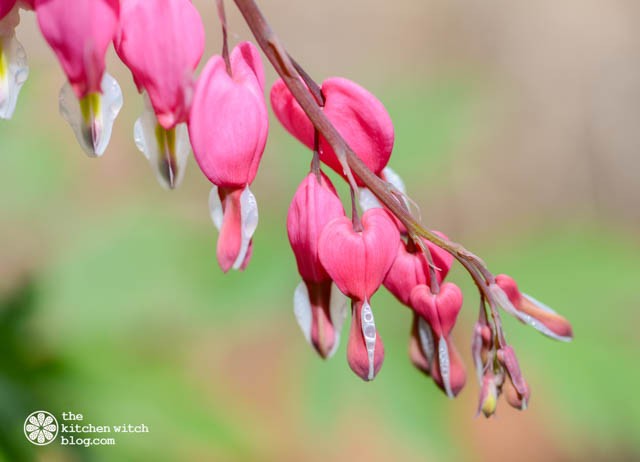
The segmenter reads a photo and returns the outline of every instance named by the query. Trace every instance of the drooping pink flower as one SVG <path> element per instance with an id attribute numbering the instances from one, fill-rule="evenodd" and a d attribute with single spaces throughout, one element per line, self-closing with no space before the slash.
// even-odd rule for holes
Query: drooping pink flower
<path id="1" fill-rule="evenodd" d="M 289 209 L 287 220 L 288 237 L 297 262 L 298 271 L 303 280 L 296 289 L 294 299 L 294 312 L 306 338 L 323 358 L 330 357 L 338 347 L 340 332 L 346 313 L 346 299 L 335 286 L 320 261 L 318 249 L 320 235 L 326 224 L 335 218 L 344 217 L 343 207 L 330 180 L 323 174 L 309 173 L 297 189 Z"/>
<path id="2" fill-rule="evenodd" d="M 134 137 L 138 147 L 149 161 L 161 185 L 168 189 L 176 188 L 182 182 L 189 150 L 188 132 L 186 126 L 194 90 L 194 72 L 203 54 L 205 38 L 204 26 L 197 10 L 190 0 L 123 0 L 122 5 L 120 25 L 114 45 L 118 54 L 129 69 L 140 92 L 145 92 L 145 111 L 134 126 Z"/>
<path id="3" fill-rule="evenodd" d="M 416 286 L 412 291 L 410 298 L 411 305 L 417 314 L 428 323 L 431 332 L 422 334 L 428 338 L 421 340 L 433 342 L 423 347 L 425 358 L 430 366 L 429 373 L 438 386 L 451 398 L 455 397 L 462 389 L 466 381 L 466 373 L 461 357 L 451 340 L 450 335 L 462 305 L 462 293 L 458 287 L 451 283 L 446 283 L 441 286 L 439 294 L 433 294 L 428 286 L 424 285 Z M 432 358 L 428 357 L 431 350 Z"/>
<path id="4" fill-rule="evenodd" d="M 264 73 L 259 54 L 255 46 L 247 41 L 238 45 L 230 55 L 231 75 L 228 74 L 223 58 L 217 55 L 210 59 L 198 79 L 188 125 L 194 156 L 202 171 L 215 186 L 210 197 L 210 204 L 220 218 L 216 223 L 220 230 L 218 242 L 218 260 L 223 270 L 227 271 L 231 268 L 239 269 L 248 261 L 246 257 L 257 222 L 257 205 L 249 187 L 254 179 L 265 147 L 268 130 L 268 115 L 263 95 Z"/>
<path id="5" fill-rule="evenodd" d="M 190 0 L 122 0 L 122 7 L 120 25 L 115 44 L 116 51 L 126 66 L 130 69 L 139 91 L 146 91 L 159 123 L 164 129 L 169 129 L 180 123 L 187 122 L 193 89 L 193 74 L 203 54 L 205 37 L 204 27 L 199 13 Z"/>
<path id="6" fill-rule="evenodd" d="M 102 77 L 105 71 L 105 54 L 114 37 L 117 28 L 120 6 L 119 0 L 76 0 L 71 4 L 66 0 L 36 0 L 35 5 L 39 27 L 44 37 L 56 54 L 76 96 L 82 98 L 93 92 L 100 93 Z"/>
<path id="7" fill-rule="evenodd" d="M 496 277 L 496 285 L 507 295 L 509 303 L 502 303 L 503 308 L 511 314 L 517 317 L 520 321 L 533 327 L 542 333 L 557 340 L 566 341 L 572 340 L 573 336 L 571 324 L 563 317 L 547 306 L 528 295 L 520 292 L 514 279 L 507 275 L 501 274 Z"/>
<path id="8" fill-rule="evenodd" d="M 348 350 L 348 361 L 352 370 L 364 380 L 372 380 L 380 369 L 384 356 L 384 352 L 381 340 L 376 328 L 372 310 L 369 304 L 372 296 L 379 288 L 395 257 L 396 247 L 399 237 L 398 230 L 383 209 L 372 209 L 365 212 L 362 217 L 362 231 L 355 231 L 351 221 L 346 217 L 336 218 L 327 224 L 321 234 L 318 249 L 321 263 L 341 291 L 352 299 L 352 322 Z"/>
<path id="9" fill-rule="evenodd" d="M 118 0 L 76 0 L 72 4 L 66 0 L 35 0 L 34 4 L 39 27 L 44 37 L 57 56 L 69 82 L 69 87 L 63 87 L 60 97 L 60 111 L 72 127 L 83 149 L 91 156 L 101 156 L 108 144 L 114 120 L 122 105 L 122 94 L 118 85 L 112 77 L 105 73 L 105 54 L 115 35 L 119 18 L 120 4 Z"/>
<path id="10" fill-rule="evenodd" d="M 402 303 L 410 307 L 410 296 L 413 289 L 419 285 L 430 285 L 429 264 L 421 248 L 416 245 L 410 240 L 406 242 L 400 240 L 398 244 L 397 255 L 391 267 L 384 280 L 385 287 Z M 448 273 L 453 262 L 453 256 L 449 253 L 424 238 L 423 243 L 431 254 L 439 284 L 443 281 Z M 442 237 L 447 237 L 442 233 L 436 231 L 435 233 Z"/>
<path id="11" fill-rule="evenodd" d="M 389 161 L 394 141 L 394 131 L 391 119 L 383 105 L 374 95 L 350 80 L 335 77 L 327 79 L 322 83 L 321 90 L 325 100 L 323 110 L 325 114 L 352 149 L 374 173 L 380 174 Z M 301 142 L 312 150 L 314 146 L 314 129 L 310 121 L 281 79 L 273 85 L 271 92 L 271 104 L 277 118 L 288 131 Z M 319 137 L 319 149 L 320 159 L 327 165 L 338 173 L 344 176 L 343 167 L 332 148 L 323 136 Z"/>

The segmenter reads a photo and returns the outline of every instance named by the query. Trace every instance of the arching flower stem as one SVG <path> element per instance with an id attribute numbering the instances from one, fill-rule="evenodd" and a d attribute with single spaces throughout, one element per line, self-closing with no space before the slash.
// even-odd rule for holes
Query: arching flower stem
<path id="1" fill-rule="evenodd" d="M 439 236 L 422 225 L 405 207 L 401 200 L 393 194 L 392 187 L 369 170 L 348 145 L 337 130 L 325 115 L 315 98 L 303 82 L 310 80 L 299 64 L 293 62 L 286 50 L 260 10 L 255 0 L 234 0 L 259 45 L 271 63 L 316 129 L 327 141 L 334 150 L 344 169 L 353 190 L 357 190 L 353 174 L 357 175 L 362 182 L 406 227 L 411 239 L 423 237 L 447 251 L 456 258 L 469 273 L 476 284 L 482 296 L 487 300 L 498 337 L 503 340 L 500 316 L 497 310 L 498 302 L 488 287 L 495 284 L 495 278 L 480 258 L 457 243 Z"/>

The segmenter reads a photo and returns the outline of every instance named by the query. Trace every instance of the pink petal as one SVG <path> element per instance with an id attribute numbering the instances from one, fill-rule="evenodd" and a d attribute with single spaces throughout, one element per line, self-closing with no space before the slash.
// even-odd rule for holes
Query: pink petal
<path id="1" fill-rule="evenodd" d="M 445 283 L 440 288 L 440 292 L 435 296 L 427 285 L 418 285 L 412 290 L 410 298 L 410 304 L 417 313 L 430 323 L 437 337 L 448 337 L 455 323 L 458 314 L 462 306 L 463 298 L 461 290 L 455 284 L 449 283 Z"/>
<path id="2" fill-rule="evenodd" d="M 252 237 L 256 229 L 258 218 L 255 199 L 248 187 L 241 189 L 219 188 L 213 187 L 210 196 L 210 205 L 212 220 L 220 232 L 217 244 L 217 259 L 224 273 L 231 269 L 245 270 L 252 252 Z"/>
<path id="3" fill-rule="evenodd" d="M 287 220 L 287 228 L 289 240 L 297 261 L 298 271 L 304 280 L 318 282 L 329 279 L 328 275 L 320 262 L 318 252 L 318 244 L 321 233 L 327 223 L 333 219 L 345 216 L 342 204 L 336 193 L 334 188 L 329 179 L 323 173 L 319 178 L 311 172 L 305 178 L 298 188 L 290 205 Z"/>
<path id="4" fill-rule="evenodd" d="M 395 257 L 399 235 L 397 229 L 386 213 L 381 209 L 371 209 L 363 214 L 362 220 L 363 232 L 354 231 L 351 221 L 345 217 L 335 219 L 327 224 L 321 234 L 318 248 L 321 263 L 343 293 L 350 297 L 362 300 L 369 299 L 381 284 Z"/>
<path id="5" fill-rule="evenodd" d="M 340 331 L 346 315 L 346 299 L 331 282 L 333 281 L 328 280 L 320 283 L 303 282 L 297 287 L 294 299 L 294 312 L 308 342 L 312 345 L 322 358 L 328 358 L 333 355 L 338 346 L 340 335 Z"/>
<path id="6" fill-rule="evenodd" d="M 215 56 L 210 59 L 198 80 L 189 122 L 189 132 L 195 158 L 203 172 L 212 183 L 222 187 L 242 187 L 252 182 L 255 177 L 266 143 L 268 128 L 268 116 L 259 82 L 254 72 L 248 72 L 256 63 L 246 63 L 242 66 L 236 65 L 232 78 L 227 73 L 225 65 L 221 57 Z M 231 55 L 232 63 L 240 63 L 247 57 L 246 48 L 254 46 L 247 43 L 235 48 Z M 234 72 L 236 68 L 243 71 Z"/>
<path id="7" fill-rule="evenodd" d="M 1 1 L 0 2 L 0 20 L 4 18 L 13 8 L 15 6 L 16 0 L 3 0 Z"/>
<path id="8" fill-rule="evenodd" d="M 385 108 L 376 97 L 352 81 L 342 78 L 331 78 L 324 81 L 321 89 L 325 98 L 324 113 L 352 149 L 374 173 L 379 174 L 387 164 L 393 147 L 394 139 L 393 124 Z M 272 88 L 271 95 L 272 107 L 277 118 L 290 133 L 309 148 L 313 150 L 314 132 L 311 122 L 286 87 L 282 80 L 278 80 Z M 328 142 L 320 136 L 320 157 L 323 162 L 338 173 L 344 175 L 342 166 Z"/>
<path id="9" fill-rule="evenodd" d="M 39 27 L 46 40 L 56 54 L 78 99 L 90 92 L 100 92 L 100 86 L 105 67 L 105 56 L 107 48 L 115 36 L 120 8 L 119 0 L 75 0 L 72 5 L 66 0 L 36 0 L 35 5 Z"/>
<path id="10" fill-rule="evenodd" d="M 418 285 L 429 285 L 429 270 L 428 263 L 420 248 L 412 244 L 409 245 L 403 241 L 399 241 L 397 255 L 392 266 L 386 276 L 384 282 L 385 287 L 402 303 L 406 305 L 410 305 L 409 298 L 414 287 Z M 437 269 L 438 282 L 441 283 L 448 273 L 453 261 L 453 256 L 425 239 L 423 241 L 431 253 L 432 258 Z M 443 237 L 442 233 L 435 232 Z"/>
<path id="11" fill-rule="evenodd" d="M 114 44 L 118 55 L 131 71 L 139 90 L 146 89 L 159 122 L 166 129 L 170 129 L 178 123 L 187 121 L 193 84 L 193 74 L 202 56 L 205 38 L 204 28 L 199 13 L 190 0 L 122 0 L 122 7 L 120 27 Z"/>

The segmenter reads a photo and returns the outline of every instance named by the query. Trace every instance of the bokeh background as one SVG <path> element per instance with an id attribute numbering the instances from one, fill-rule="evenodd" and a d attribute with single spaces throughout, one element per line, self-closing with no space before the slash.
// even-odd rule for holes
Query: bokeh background
<path id="1" fill-rule="evenodd" d="M 531 409 L 519 413 L 501 402 L 495 419 L 474 418 L 478 389 L 470 369 L 467 388 L 452 402 L 410 365 L 406 352 L 411 313 L 382 290 L 372 302 L 387 354 L 384 368 L 373 383 L 364 383 L 347 368 L 344 343 L 331 361 L 321 361 L 303 339 L 292 314 L 292 293 L 298 279 L 285 232 L 286 207 L 308 167 L 309 153 L 273 121 L 261 169 L 253 188 L 261 209 L 252 262 L 244 273 L 222 274 L 215 260 L 216 233 L 207 214 L 208 184 L 191 158 L 183 187 L 170 193 L 161 189 L 132 139 L 132 126 L 143 107 L 126 70 L 110 49 L 108 67 L 125 91 L 125 104 L 106 155 L 98 160 L 85 157 L 57 110 L 57 93 L 65 77 L 40 36 L 32 13 L 25 13 L 17 33 L 29 55 L 31 71 L 12 121 L 0 121 L 0 460 L 7 461 L 429 461 L 640 460 L 639 341 L 640 167 L 640 5 L 636 0 L 558 0 L 477 2 L 472 0 L 328 0 L 322 1 L 262 0 L 261 5 L 288 48 L 318 81 L 335 74 L 354 79 L 380 97 L 393 117 L 398 139 L 391 164 L 404 178 L 427 223 L 483 256 L 493 271 L 513 274 L 523 289 L 557 309 L 574 323 L 575 342 L 558 344 L 509 319 L 504 320 L 532 390 Z M 145 423 L 151 433 L 118 437 L 116 447 L 33 447 L 23 438 L 22 421 L 35 409 L 81 412 L 91 424 Z M 454 334 L 467 359 L 478 296 L 459 267 L 450 276 L 465 289 L 466 305 Z M 207 56 L 219 50 L 220 42 L 213 1 L 197 1 L 208 29 Z M 231 4 L 227 5 L 233 43 L 251 37 Z"/>

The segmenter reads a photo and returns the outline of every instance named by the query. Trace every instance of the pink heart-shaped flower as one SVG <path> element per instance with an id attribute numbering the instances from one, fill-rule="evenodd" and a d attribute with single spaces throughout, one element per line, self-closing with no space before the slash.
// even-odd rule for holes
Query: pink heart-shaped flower
<path id="1" fill-rule="evenodd" d="M 384 280 L 385 287 L 402 303 L 406 305 L 410 305 L 410 299 L 411 291 L 418 285 L 429 285 L 430 281 L 429 276 L 429 268 L 428 263 L 420 248 L 411 243 L 407 243 L 399 241 L 397 255 L 391 267 Z M 431 254 L 436 270 L 437 277 L 439 284 L 443 281 L 449 271 L 453 261 L 453 256 L 446 251 L 423 238 L 424 242 Z M 435 232 L 441 236 L 446 237 L 442 233 Z"/>
<path id="2" fill-rule="evenodd" d="M 257 49 L 249 42 L 244 42 L 236 47 L 231 54 L 232 76 L 228 74 L 222 57 L 216 55 L 210 59 L 198 79 L 188 125 L 195 159 L 203 172 L 211 182 L 221 187 L 244 187 L 254 180 L 266 143 L 268 128 L 268 115 L 262 92 L 263 72 Z"/>
<path id="3" fill-rule="evenodd" d="M 101 92 L 101 83 L 105 68 L 105 54 L 117 31 L 120 6 L 119 0 L 75 0 L 72 5 L 66 0 L 37 0 L 35 4 L 38 23 L 43 36 L 56 54 L 73 90 L 79 99 L 91 92 Z"/>
<path id="4" fill-rule="evenodd" d="M 463 300 L 463 296 L 461 291 L 454 283 L 445 283 L 440 288 L 440 292 L 434 295 L 428 286 L 424 285 L 418 285 L 411 291 L 410 301 L 412 308 L 430 324 L 436 337 L 448 337 L 455 323 L 458 314 L 462 306 Z"/>
<path id="5" fill-rule="evenodd" d="M 351 298 L 363 301 L 370 299 L 380 286 L 396 255 L 399 232 L 385 211 L 381 209 L 370 209 L 362 215 L 362 231 L 358 232 L 354 230 L 351 220 L 346 217 L 336 218 L 327 224 L 321 234 L 318 248 L 321 263 L 341 291 Z"/>
<path id="6" fill-rule="evenodd" d="M 139 91 L 146 90 L 159 122 L 166 130 L 178 124 L 187 120 L 193 91 L 193 74 L 203 54 L 205 39 L 204 27 L 199 13 L 190 0 L 122 0 L 122 8 L 119 32 L 114 43 L 117 53 L 130 70 Z"/>
<path id="7" fill-rule="evenodd" d="M 379 174 L 388 163 L 394 143 L 394 131 L 391 119 L 383 105 L 374 95 L 350 80 L 335 77 L 325 80 L 322 84 L 321 90 L 325 99 L 323 110 L 325 114 L 355 153 L 374 173 Z M 271 92 L 271 104 L 277 118 L 290 133 L 309 148 L 314 149 L 314 129 L 310 121 L 300 106 L 295 100 L 283 81 L 279 79 L 273 86 Z M 339 174 L 344 176 L 343 168 L 334 151 L 324 137 L 320 136 L 320 159 Z"/>

